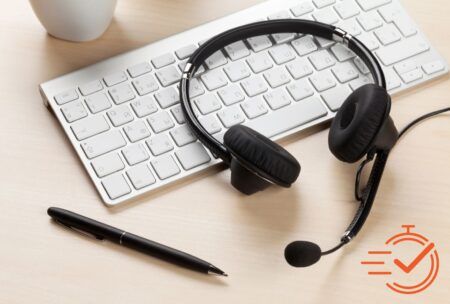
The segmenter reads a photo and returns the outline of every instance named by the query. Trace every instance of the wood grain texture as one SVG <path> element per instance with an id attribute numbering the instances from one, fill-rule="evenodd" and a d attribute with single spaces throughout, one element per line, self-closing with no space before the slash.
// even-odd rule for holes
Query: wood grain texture
<path id="1" fill-rule="evenodd" d="M 0 1 L 0 110 L 0 186 L 0 303 L 327 303 L 442 303 L 447 301 L 450 282 L 450 221 L 450 118 L 448 114 L 426 122 L 405 137 L 392 153 L 372 214 L 357 240 L 340 252 L 307 269 L 289 268 L 283 257 L 284 246 L 293 239 L 315 239 L 325 248 L 334 244 L 357 208 L 352 196 L 355 166 L 342 164 L 332 157 L 327 148 L 327 130 L 322 127 L 310 136 L 297 135 L 285 141 L 286 146 L 302 163 L 303 171 L 300 179 L 291 190 L 271 189 L 251 197 L 241 196 L 229 186 L 229 172 L 213 169 L 202 175 L 123 207 L 108 209 L 104 207 L 57 122 L 42 104 L 37 87 L 39 83 L 76 69 L 260 2 L 256 0 L 225 1 L 213 0 L 134 0 L 120 1 L 114 21 L 104 36 L 93 42 L 78 44 L 57 40 L 47 35 L 34 16 L 27 1 Z M 441 256 L 441 271 L 435 284 L 424 293 L 414 296 L 398 296 L 387 290 L 384 279 L 370 277 L 359 263 L 368 251 L 375 249 L 407 223 L 416 225 L 419 230 L 434 240 Z M 193 273 L 108 243 L 88 239 L 69 232 L 50 222 L 45 210 L 50 206 L 63 207 L 195 254 L 226 270 L 231 276 L 225 279 Z M 422 113 L 449 105 L 450 81 L 445 77 L 395 98 L 392 114 L 399 128 Z M 450 59 L 448 2 L 444 0 L 425 1 L 407 0 L 404 5 L 443 56 Z"/>

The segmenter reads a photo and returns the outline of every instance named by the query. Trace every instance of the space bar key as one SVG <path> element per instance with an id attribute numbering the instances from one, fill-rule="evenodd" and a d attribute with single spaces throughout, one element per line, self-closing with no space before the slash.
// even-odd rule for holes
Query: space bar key
<path id="1" fill-rule="evenodd" d="M 243 124 L 255 130 L 268 137 L 272 137 L 300 126 L 327 115 L 327 111 L 321 102 L 317 97 L 313 97 L 301 101 L 290 106 L 284 107 L 269 114 L 247 122 Z"/>

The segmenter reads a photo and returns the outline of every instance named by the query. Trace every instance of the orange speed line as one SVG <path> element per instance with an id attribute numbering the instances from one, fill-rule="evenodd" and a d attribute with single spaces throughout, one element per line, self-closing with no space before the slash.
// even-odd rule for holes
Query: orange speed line
<path id="1" fill-rule="evenodd" d="M 393 252 L 391 251 L 368 251 L 368 254 L 390 254 Z"/>

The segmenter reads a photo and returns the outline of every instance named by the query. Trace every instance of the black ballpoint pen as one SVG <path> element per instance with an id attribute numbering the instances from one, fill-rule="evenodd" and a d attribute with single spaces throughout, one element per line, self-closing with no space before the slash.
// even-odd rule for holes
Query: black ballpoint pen
<path id="1" fill-rule="evenodd" d="M 99 222 L 83 216 L 61 208 L 52 207 L 47 210 L 48 215 L 60 224 L 83 233 L 91 235 L 100 240 L 106 239 L 120 245 L 155 257 L 162 260 L 199 272 L 215 274 L 227 276 L 222 270 L 205 261 L 186 253 L 152 241 L 122 230 Z"/>

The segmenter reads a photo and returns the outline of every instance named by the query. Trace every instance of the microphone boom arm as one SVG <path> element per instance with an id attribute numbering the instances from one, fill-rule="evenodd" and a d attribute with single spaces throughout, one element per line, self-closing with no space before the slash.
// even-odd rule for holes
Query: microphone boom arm
<path id="1" fill-rule="evenodd" d="M 341 243 L 345 244 L 351 241 L 358 233 L 361 229 L 370 213 L 372 206 L 376 196 L 377 192 L 384 170 L 390 151 L 386 150 L 387 151 L 381 151 L 377 153 L 369 178 L 367 185 L 363 190 L 360 199 L 361 203 L 352 221 L 346 230 L 341 238 Z M 357 188 L 359 186 L 359 180 L 360 174 L 364 166 L 368 161 L 366 160 L 362 165 L 358 173 L 355 187 Z M 355 193 L 358 193 L 356 188 Z"/>

